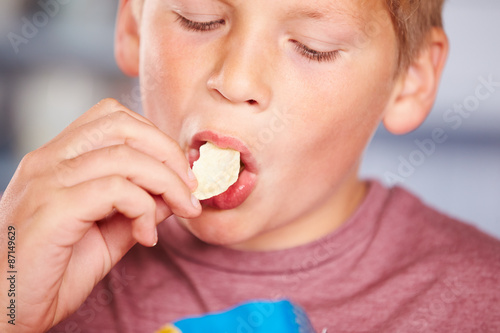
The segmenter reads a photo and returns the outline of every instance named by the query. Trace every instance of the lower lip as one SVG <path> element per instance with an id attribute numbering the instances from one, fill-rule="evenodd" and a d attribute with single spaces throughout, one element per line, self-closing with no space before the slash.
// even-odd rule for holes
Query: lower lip
<path id="1" fill-rule="evenodd" d="M 239 176 L 237 181 L 224 192 L 223 193 L 208 199 L 201 201 L 202 205 L 218 209 L 225 210 L 233 209 L 241 205 L 248 197 L 251 193 L 255 185 L 256 181 L 256 174 L 250 172 L 244 169 Z"/>

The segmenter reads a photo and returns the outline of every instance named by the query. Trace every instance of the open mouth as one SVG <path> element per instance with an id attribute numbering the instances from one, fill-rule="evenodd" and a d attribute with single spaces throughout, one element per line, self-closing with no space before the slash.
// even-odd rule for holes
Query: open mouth
<path id="1" fill-rule="evenodd" d="M 195 146 L 198 148 L 190 148 L 189 157 L 189 162 L 192 169 L 194 162 L 196 162 L 199 158 L 200 157 L 199 148 L 209 141 L 201 141 L 199 144 L 198 142 Z M 240 163 L 239 174 L 243 173 L 242 172 L 245 168 L 245 164 L 241 158 L 240 159 Z"/>
<path id="2" fill-rule="evenodd" d="M 224 192 L 211 198 L 201 201 L 202 205 L 206 207 L 210 207 L 218 209 L 232 209 L 238 207 L 246 200 L 253 190 L 257 177 L 257 166 L 255 160 L 250 151 L 242 141 L 235 138 L 218 134 L 211 131 L 206 131 L 198 133 L 194 136 L 190 145 L 188 156 L 191 167 L 193 166 L 194 162 L 198 160 L 200 156 L 199 148 L 209 141 L 220 148 L 229 148 L 240 152 L 240 166 L 237 181 Z"/>
<path id="3" fill-rule="evenodd" d="M 189 149 L 188 156 L 191 167 L 192 167 L 194 162 L 198 160 L 200 155 L 199 150 L 201 146 L 208 142 L 212 143 L 220 148 L 227 148 L 239 151 L 240 153 L 240 173 L 244 170 L 248 169 L 251 173 L 257 173 L 257 166 L 255 160 L 250 151 L 244 143 L 236 138 L 220 135 L 210 131 L 206 131 L 198 133 L 194 136 L 190 144 Z"/>
<path id="4" fill-rule="evenodd" d="M 245 167 L 244 163 L 240 160 L 240 164 L 239 175 L 241 174 Z"/>

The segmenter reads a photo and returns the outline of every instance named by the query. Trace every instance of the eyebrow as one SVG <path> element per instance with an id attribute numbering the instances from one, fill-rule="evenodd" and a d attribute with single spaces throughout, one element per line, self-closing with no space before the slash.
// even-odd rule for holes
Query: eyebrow
<path id="1" fill-rule="evenodd" d="M 328 7 L 325 11 L 318 11 L 317 9 L 309 7 L 296 7 L 291 9 L 287 11 L 286 16 L 292 18 L 308 18 L 317 20 L 334 19 L 338 20 L 340 18 L 346 17 L 351 20 L 356 24 L 361 25 L 363 21 L 361 16 L 356 14 L 349 10 L 343 10 L 339 8 L 332 5 Z"/>
<path id="2" fill-rule="evenodd" d="M 321 19 L 325 18 L 325 14 L 321 12 L 317 11 L 307 8 L 295 8 L 288 11 L 287 14 L 290 17 L 296 18 L 297 17 L 305 17 L 315 19 Z"/>

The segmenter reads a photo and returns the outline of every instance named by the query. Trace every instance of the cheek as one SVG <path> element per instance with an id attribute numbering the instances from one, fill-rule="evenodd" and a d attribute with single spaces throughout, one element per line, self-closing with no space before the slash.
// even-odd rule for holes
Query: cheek
<path id="1" fill-rule="evenodd" d="M 302 137 L 298 145 L 307 149 L 301 153 L 309 154 L 321 149 L 338 153 L 333 155 L 345 154 L 351 151 L 359 151 L 363 149 L 380 120 L 390 91 L 374 83 L 370 83 L 350 72 L 350 74 L 342 75 L 343 79 L 337 79 L 324 80 L 318 84 L 309 86 L 307 91 L 303 94 L 303 98 L 296 98 L 291 101 L 292 105 L 302 105 L 301 110 L 297 110 L 296 116 L 297 120 L 293 129 L 296 137 Z"/>
<path id="2" fill-rule="evenodd" d="M 309 80 L 309 92 L 305 95 L 315 97 L 304 100 L 302 104 L 307 103 L 309 111 L 302 119 L 304 126 L 312 128 L 323 134 L 324 144 L 332 143 L 350 149 L 362 150 L 381 119 L 391 94 L 393 78 L 393 69 L 383 65 L 384 59 L 390 63 L 391 51 L 383 51 L 379 48 L 370 52 L 360 52 L 359 56 L 354 55 L 350 61 L 340 65 L 338 70 L 325 73 Z"/>
<path id="3" fill-rule="evenodd" d="M 141 88 L 143 107 L 146 116 L 165 132 L 174 138 L 178 138 L 182 123 L 186 116 L 189 105 L 193 100 L 193 93 L 201 90 L 199 86 L 206 84 L 204 72 L 206 65 L 201 50 L 194 50 L 191 46 L 167 31 L 148 31 L 141 43 Z"/>
<path id="4" fill-rule="evenodd" d="M 376 71 L 369 71 L 365 68 L 347 68 L 337 72 L 319 73 L 307 77 L 293 78 L 283 89 L 286 93 L 289 112 L 293 115 L 287 130 L 287 135 L 280 139 L 279 146 L 287 147 L 280 152 L 284 153 L 275 161 L 287 161 L 279 167 L 292 172 L 280 175 L 282 184 L 295 184 L 294 186 L 312 190 L 328 191 L 356 166 L 362 153 L 372 134 L 378 125 L 390 93 L 389 86 L 378 83 L 390 80 L 390 72 L 383 69 Z M 311 198 L 317 194 L 302 192 L 301 197 L 311 196 Z M 292 188 L 285 188 L 286 193 L 293 193 Z"/>

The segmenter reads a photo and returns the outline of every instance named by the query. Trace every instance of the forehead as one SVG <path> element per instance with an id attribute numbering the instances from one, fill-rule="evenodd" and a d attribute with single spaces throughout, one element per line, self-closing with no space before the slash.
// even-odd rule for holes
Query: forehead
<path id="1" fill-rule="evenodd" d="M 239 7 L 251 5 L 259 6 L 258 3 L 263 1 L 264 3 L 273 4 L 287 14 L 294 16 L 304 16 L 312 18 L 335 18 L 339 16 L 345 16 L 359 23 L 363 21 L 375 10 L 386 9 L 385 0 L 311 0 L 307 1 L 299 0 L 253 0 L 249 1 L 243 0 L 176 0 L 179 4 L 186 3 L 193 5 L 216 5 L 225 4 L 235 7 Z M 139 7 L 147 0 L 132 0 L 134 6 Z"/>
<path id="2" fill-rule="evenodd" d="M 351 14 L 358 15 L 362 15 L 362 13 L 379 7 L 381 8 L 385 8 L 386 0 L 314 0 L 306 1 L 294 0 L 289 1 L 285 1 L 292 5 L 301 4 L 313 7 L 321 8 L 335 12 L 342 13 L 350 12 Z"/>
<path id="3" fill-rule="evenodd" d="M 363 22 L 367 16 L 375 10 L 384 8 L 381 6 L 382 0 L 325 0 L 299 1 L 293 0 L 291 1 L 285 1 L 284 4 L 286 7 L 286 13 L 293 16 L 306 16 L 319 19 L 322 18 L 332 19 L 340 16 L 344 16 L 359 23 Z"/>

